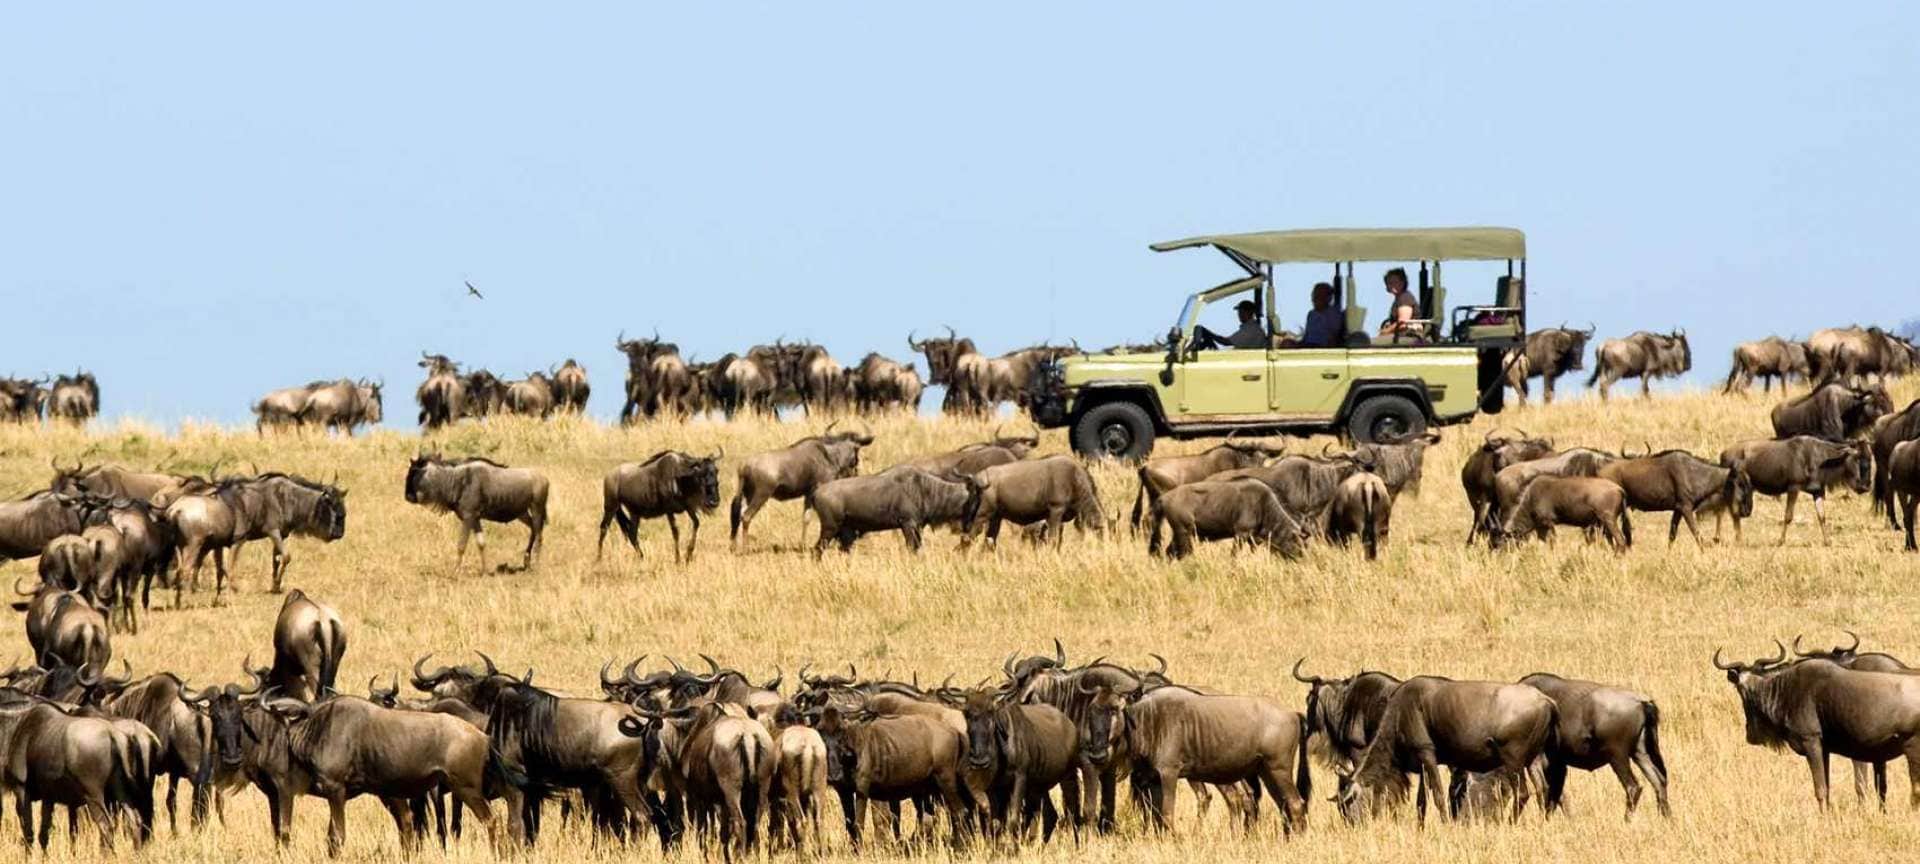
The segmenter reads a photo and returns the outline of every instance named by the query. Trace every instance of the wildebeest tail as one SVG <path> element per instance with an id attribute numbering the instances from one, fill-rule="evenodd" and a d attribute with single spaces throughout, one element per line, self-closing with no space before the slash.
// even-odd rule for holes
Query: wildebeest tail
<path id="1" fill-rule="evenodd" d="M 1375 520 L 1375 516 L 1378 505 L 1374 488 L 1368 486 L 1363 491 L 1363 516 L 1362 537 L 1367 560 L 1377 560 L 1378 544 L 1377 528 Z"/>
<path id="2" fill-rule="evenodd" d="M 1162 531 L 1165 520 L 1165 514 L 1161 502 L 1156 500 L 1149 508 L 1150 529 L 1148 549 L 1150 556 L 1157 556 L 1161 553 Z"/>
<path id="3" fill-rule="evenodd" d="M 1090 472 L 1083 471 L 1079 472 L 1076 507 L 1078 523 L 1084 528 L 1104 535 L 1108 527 L 1107 518 L 1100 501 L 1097 485 Z"/>
<path id="4" fill-rule="evenodd" d="M 524 790 L 530 785 L 528 777 L 524 770 L 507 759 L 496 743 L 490 741 L 486 766 L 486 775 L 489 783 L 502 792 L 506 788 Z"/>
<path id="5" fill-rule="evenodd" d="M 1642 733 L 1642 743 L 1651 761 L 1664 780 L 1668 777 L 1668 772 L 1659 741 L 1660 712 L 1655 701 L 1647 700 L 1642 703 L 1644 722 Z"/>
<path id="6" fill-rule="evenodd" d="M 1598 380 L 1607 368 L 1607 358 L 1600 352 L 1596 350 L 1595 365 L 1593 370 L 1585 384 L 1586 387 L 1591 388 L 1595 386 Z"/>
<path id="7" fill-rule="evenodd" d="M 745 490 L 744 486 L 731 501 L 729 510 L 730 520 L 730 540 L 737 539 L 741 525 Z"/>
<path id="8" fill-rule="evenodd" d="M 759 764 L 767 757 L 765 753 L 758 752 L 757 740 L 748 736 L 742 736 L 735 742 L 742 772 L 741 807 L 745 830 L 746 846 L 750 849 L 756 845 L 759 816 L 759 803 L 761 795 L 758 772 Z"/>
<path id="9" fill-rule="evenodd" d="M 1618 518 L 1619 518 L 1625 548 L 1631 548 L 1633 544 L 1632 525 L 1629 514 L 1629 510 L 1623 502 Z"/>
<path id="10" fill-rule="evenodd" d="M 1133 533 L 1137 535 L 1142 523 L 1148 480 L 1146 467 L 1138 468 L 1139 486 L 1131 513 L 1130 522 Z"/>
<path id="11" fill-rule="evenodd" d="M 312 638 L 320 653 L 318 674 L 319 680 L 316 694 L 316 698 L 335 692 L 339 658 L 344 655 L 344 643 L 345 635 L 338 626 L 331 622 L 317 621 L 312 626 Z"/>
<path id="12" fill-rule="evenodd" d="M 1303 801 L 1309 804 L 1312 800 L 1312 781 L 1310 767 L 1309 743 L 1311 735 L 1305 714 L 1297 714 L 1300 726 L 1300 733 L 1296 756 L 1295 777 L 1296 787 Z M 1286 806 L 1282 801 L 1281 806 Z"/>

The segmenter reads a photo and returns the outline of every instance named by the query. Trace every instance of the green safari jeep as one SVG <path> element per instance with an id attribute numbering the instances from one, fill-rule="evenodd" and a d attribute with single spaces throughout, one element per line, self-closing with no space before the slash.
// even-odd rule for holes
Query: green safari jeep
<path id="1" fill-rule="evenodd" d="M 1071 446 L 1077 453 L 1127 459 L 1146 458 L 1157 436 L 1188 438 L 1229 434 L 1341 433 L 1358 442 L 1388 441 L 1502 409 L 1504 366 L 1526 335 L 1525 235 L 1510 228 L 1469 227 L 1426 229 L 1314 229 L 1196 237 L 1152 245 L 1157 252 L 1211 245 L 1245 270 L 1245 276 L 1189 296 L 1162 350 L 1121 349 L 1111 353 L 1072 355 L 1038 369 L 1025 399 L 1035 421 L 1045 428 L 1069 427 Z M 1343 332 L 1331 346 L 1303 347 L 1300 340 L 1281 331 L 1274 297 L 1273 264 L 1302 262 L 1330 263 L 1336 298 L 1344 293 Z M 1418 282 L 1408 286 L 1420 302 L 1414 320 L 1393 336 L 1376 336 L 1353 276 L 1355 261 L 1419 263 Z M 1267 345 L 1249 348 L 1217 347 L 1195 328 L 1207 306 L 1249 301 L 1267 329 Z M 1494 304 L 1448 308 L 1442 274 L 1443 261 L 1507 261 L 1507 274 L 1496 279 Z"/>

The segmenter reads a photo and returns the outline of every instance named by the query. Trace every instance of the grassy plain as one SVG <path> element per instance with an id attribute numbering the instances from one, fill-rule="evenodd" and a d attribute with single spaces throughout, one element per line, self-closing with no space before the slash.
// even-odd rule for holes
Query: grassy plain
<path id="1" fill-rule="evenodd" d="M 1920 814 L 1896 791 L 1890 814 L 1864 808 L 1844 793 L 1835 813 L 1816 814 L 1803 761 L 1745 745 L 1735 695 L 1707 661 L 1716 645 L 1750 657 L 1799 632 L 1829 644 L 1851 627 L 1874 647 L 1920 657 L 1920 608 L 1911 585 L 1917 562 L 1857 497 L 1830 500 L 1834 542 L 1824 547 L 1807 506 L 1784 546 L 1773 545 L 1783 505 L 1763 498 L 1743 543 L 1667 545 L 1665 514 L 1638 516 L 1635 549 L 1619 557 L 1564 532 L 1559 543 L 1500 554 L 1462 546 L 1469 511 L 1456 479 L 1465 457 L 1497 419 L 1570 445 L 1684 447 L 1710 456 L 1735 439 L 1766 436 L 1769 399 L 1692 394 L 1527 408 L 1452 430 L 1429 456 L 1424 492 L 1401 500 L 1382 561 L 1370 565 L 1355 551 L 1315 548 L 1296 564 L 1215 546 L 1178 565 L 1151 560 L 1125 530 L 1103 539 L 1071 533 L 1061 554 L 1010 541 L 996 553 L 959 554 L 943 533 L 917 558 L 887 535 L 815 564 L 799 548 L 798 503 L 769 505 L 745 555 L 728 550 L 724 512 L 738 458 L 817 430 L 823 422 L 686 423 L 618 429 L 578 420 L 469 424 L 424 441 L 412 432 L 380 431 L 349 440 L 187 426 L 172 436 L 133 423 L 81 431 L 0 428 L 0 491 L 13 496 L 44 485 L 49 459 L 285 470 L 338 481 L 350 490 L 348 537 L 332 545 L 296 539 L 288 584 L 339 607 L 352 631 L 342 679 L 355 692 L 429 651 L 453 659 L 482 648 L 512 669 L 537 668 L 542 683 L 590 695 L 602 660 L 707 652 L 754 675 L 855 662 L 863 672 L 970 682 L 994 674 L 1009 651 L 1039 651 L 1056 635 L 1078 661 L 1101 655 L 1145 665 L 1147 651 L 1167 656 L 1176 679 L 1301 704 L 1304 691 L 1286 673 L 1297 656 L 1327 676 L 1365 668 L 1502 680 L 1543 669 L 1635 687 L 1662 705 L 1675 815 L 1663 821 L 1647 802 L 1633 822 L 1622 821 L 1622 793 L 1610 774 L 1575 774 L 1567 817 L 1544 822 L 1536 810 L 1518 824 L 1414 825 L 1412 816 L 1353 829 L 1324 801 L 1334 776 L 1316 763 L 1310 832 L 1285 842 L 1270 811 L 1250 838 L 1229 825 L 1220 807 L 1198 824 L 1187 795 L 1175 836 L 1145 837 L 1124 807 L 1121 835 L 976 856 L 1079 861 L 1308 860 L 1330 864 L 1387 860 L 1510 861 L 1869 861 L 1901 858 L 1920 845 Z M 545 560 L 533 572 L 478 572 L 453 566 L 454 521 L 403 501 L 405 462 L 424 446 L 544 470 L 553 482 Z M 603 471 L 667 447 L 707 452 L 724 444 L 723 507 L 705 522 L 695 563 L 674 567 L 662 522 L 642 528 L 643 561 L 612 536 L 603 561 L 594 552 Z M 198 685 L 235 679 L 242 655 L 266 658 L 278 597 L 268 595 L 263 545 L 247 550 L 230 603 L 215 609 L 204 592 L 180 610 L 155 608 L 141 634 L 114 639 L 137 671 L 174 670 Z M 173 838 L 163 826 L 142 859 L 170 863 L 273 858 L 263 798 L 249 791 L 230 803 L 226 826 Z M 904 417 L 878 422 L 867 469 L 985 437 L 985 424 Z M 388 860 L 399 850 L 386 814 L 365 798 L 350 805 L 348 860 Z M 577 825 L 546 834 L 530 861 L 658 858 L 652 841 L 626 849 L 596 847 Z M 297 808 L 295 861 L 322 856 L 326 808 L 311 798 Z M 1101 465 L 1095 475 L 1109 510 L 1122 514 L 1133 499 L 1131 472 Z M 493 528 L 491 562 L 517 561 L 522 528 Z M 483 838 L 471 832 L 451 857 L 490 859 Z M 61 837 L 54 851 L 89 861 L 100 855 L 89 840 L 71 852 Z M 26 653 L 16 617 L 0 640 Z M 869 851 L 866 859 L 949 854 Z M 1920 393 L 1911 383 L 1894 394 L 1902 406 Z M 29 565 L 0 567 L 8 583 Z M 1065 449 L 1056 431 L 1042 450 Z M 1201 448 L 1167 442 L 1162 453 Z"/>

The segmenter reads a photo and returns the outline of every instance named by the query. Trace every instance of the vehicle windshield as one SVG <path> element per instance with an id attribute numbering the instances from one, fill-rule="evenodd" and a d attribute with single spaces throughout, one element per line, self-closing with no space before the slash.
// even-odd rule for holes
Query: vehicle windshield
<path id="1" fill-rule="evenodd" d="M 1183 330 L 1194 314 L 1201 302 L 1200 295 L 1189 295 L 1183 306 L 1173 326 L 1174 330 Z"/>

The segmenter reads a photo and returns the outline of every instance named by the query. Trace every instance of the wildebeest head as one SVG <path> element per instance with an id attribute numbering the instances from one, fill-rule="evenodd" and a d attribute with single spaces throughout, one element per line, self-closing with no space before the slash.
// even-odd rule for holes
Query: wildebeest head
<path id="1" fill-rule="evenodd" d="M 1755 492 L 1753 481 L 1744 463 L 1737 463 L 1727 468 L 1727 476 L 1722 489 L 1722 497 L 1732 509 L 1733 513 L 1741 518 L 1751 518 L 1753 511 L 1753 500 Z"/>
<path id="2" fill-rule="evenodd" d="M 1803 651 L 1801 647 L 1802 636 L 1796 635 L 1792 644 L 1794 654 L 1799 659 L 1823 659 L 1844 665 L 1856 657 L 1861 640 L 1852 630 L 1843 631 L 1853 640 L 1850 645 L 1843 646 L 1837 645 L 1827 650 Z"/>
<path id="3" fill-rule="evenodd" d="M 368 382 L 364 379 L 357 384 L 362 419 L 369 424 L 380 424 L 383 419 L 383 381 Z"/>
<path id="4" fill-rule="evenodd" d="M 951 385 L 956 358 L 969 353 L 977 353 L 972 340 L 960 337 L 948 326 L 948 336 L 943 338 L 932 338 L 916 341 L 911 331 L 907 341 L 911 350 L 923 353 L 927 360 L 929 372 L 929 383 L 938 386 Z"/>
<path id="5" fill-rule="evenodd" d="M 977 446 L 995 446 L 1003 448 L 1012 453 L 1016 458 L 1025 459 L 1031 451 L 1040 445 L 1040 430 L 1036 427 L 1030 436 L 1008 436 L 1001 433 L 1000 429 L 996 428 L 993 438 L 989 441 Z"/>
<path id="6" fill-rule="evenodd" d="M 396 673 L 392 678 L 388 687 L 382 689 L 378 684 L 378 675 L 370 677 L 368 684 L 368 700 L 383 707 L 390 708 L 396 708 L 398 704 L 399 685 Z"/>
<path id="7" fill-rule="evenodd" d="M 456 374 L 460 365 L 443 354 L 430 354 L 423 351 L 422 360 L 417 364 L 428 371 L 428 375 L 451 374 Z"/>
<path id="8" fill-rule="evenodd" d="M 702 512 L 710 512 L 717 508 L 720 502 L 720 485 L 718 471 L 718 462 L 724 455 L 723 449 L 711 456 L 701 457 L 683 456 L 675 481 L 682 501 L 698 501 Z"/>
<path id="9" fill-rule="evenodd" d="M 1007 737 L 1007 731 L 1001 701 L 1002 692 L 994 689 L 981 688 L 966 692 L 961 708 L 967 728 L 966 762 L 969 768 L 981 771 L 992 769 L 997 761 L 1002 741 Z"/>
<path id="10" fill-rule="evenodd" d="M 484 663 L 483 667 L 444 666 L 428 671 L 423 665 L 432 655 L 423 655 L 413 664 L 410 684 L 417 690 L 441 698 L 453 698 L 464 702 L 481 711 L 488 711 L 502 687 L 519 683 L 518 679 L 500 672 L 489 656 L 482 652 L 475 652 Z"/>
<path id="11" fill-rule="evenodd" d="M 810 664 L 804 664 L 797 674 L 802 686 L 799 692 L 795 694 L 792 701 L 803 709 L 817 708 L 826 704 L 833 691 L 854 687 L 858 681 L 857 668 L 849 662 L 847 676 L 829 675 L 809 675 Z"/>
<path id="12" fill-rule="evenodd" d="M 404 487 L 404 498 L 410 503 L 422 503 L 422 490 L 429 474 L 435 470 L 444 466 L 444 461 L 436 454 L 422 454 L 416 456 L 409 464 Z"/>
<path id="13" fill-rule="evenodd" d="M 320 484 L 309 481 L 299 481 L 317 494 L 313 500 L 311 517 L 303 532 L 330 542 L 343 538 L 346 530 L 347 510 L 345 502 L 347 491 L 332 484 Z"/>
<path id="14" fill-rule="evenodd" d="M 247 689 L 235 684 L 210 687 L 199 691 L 183 690 L 181 698 L 205 713 L 211 723 L 214 746 L 221 764 L 228 768 L 237 767 L 243 760 L 247 731 L 243 716 L 245 700 L 258 695 L 263 688 L 266 674 L 264 670 L 250 668 L 249 661 L 243 663 L 243 668 L 252 680 L 252 686 Z"/>
<path id="15" fill-rule="evenodd" d="M 1724 672 L 1740 697 L 1745 718 L 1746 737 L 1749 744 L 1778 748 L 1786 745 L 1782 728 L 1774 718 L 1777 706 L 1773 704 L 1771 688 L 1766 686 L 1773 674 L 1789 667 L 1787 647 L 1775 640 L 1778 651 L 1775 656 L 1744 663 L 1722 661 L 1720 649 L 1716 649 L 1713 659 L 1714 666 Z"/>
<path id="16" fill-rule="evenodd" d="M 821 737 L 827 751 L 826 766 L 827 783 L 837 786 L 848 783 L 857 768 L 857 752 L 851 734 L 853 725 L 859 722 L 848 717 L 837 707 L 830 705 L 820 710 L 814 725 Z"/>
<path id="17" fill-rule="evenodd" d="M 1125 712 L 1130 696 L 1139 695 L 1137 690 L 1131 694 L 1124 694 L 1106 685 L 1083 680 L 1076 684 L 1081 695 L 1088 697 L 1088 704 L 1081 730 L 1081 750 L 1086 757 L 1096 764 L 1105 764 L 1124 743 L 1127 723 Z"/>
<path id="18" fill-rule="evenodd" d="M 1036 655 L 1015 661 L 1016 655 L 1010 655 L 1003 663 L 1003 672 L 1014 690 L 1023 689 L 1033 676 L 1044 670 L 1051 669 L 1064 669 L 1066 665 L 1066 657 L 1060 640 L 1056 637 L 1053 641 L 1055 651 L 1053 656 Z"/>

